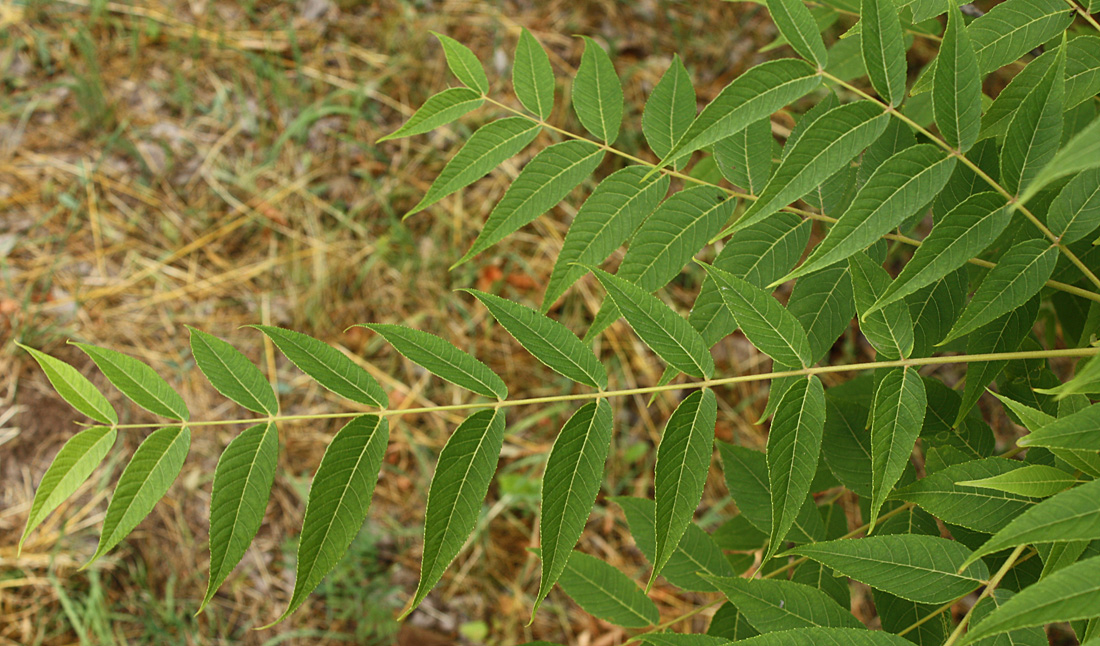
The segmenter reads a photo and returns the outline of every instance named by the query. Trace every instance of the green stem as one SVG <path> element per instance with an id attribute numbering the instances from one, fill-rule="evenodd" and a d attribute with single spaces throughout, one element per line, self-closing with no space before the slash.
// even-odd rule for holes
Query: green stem
<path id="1" fill-rule="evenodd" d="M 1022 544 L 1011 553 L 1002 566 L 986 586 L 974 604 L 967 612 L 942 646 L 952 646 L 963 633 L 968 624 L 974 610 L 982 600 L 990 596 L 1010 569 L 1015 565 L 1016 561 L 1027 546 Z"/>
<path id="2" fill-rule="evenodd" d="M 1100 33 L 1100 25 L 1090 13 L 1073 0 L 1065 0 L 1069 6 L 1094 27 Z"/>
<path id="3" fill-rule="evenodd" d="M 1060 240 L 1050 229 L 1011 193 L 958 150 L 954 148 L 922 126 L 897 110 L 855 86 L 823 70 L 819 72 L 822 77 L 828 79 L 863 98 L 878 104 L 886 112 L 927 137 L 932 141 L 969 168 L 993 189 L 1002 195 L 1011 206 L 1022 213 L 1046 237 L 1095 285 L 1100 289 L 1100 278 L 1073 253 Z"/>
<path id="4" fill-rule="evenodd" d="M 813 367 L 793 370 L 741 375 L 683 383 L 615 390 L 508 400 L 422 407 L 345 413 L 290 415 L 278 415 L 261 418 L 195 422 L 186 422 L 187 427 L 195 427 L 303 420 L 348 418 L 368 414 L 374 414 L 385 417 L 474 409 L 515 407 L 519 406 L 637 395 L 768 380 L 791 376 L 804 376 L 898 367 L 911 367 L 959 364 L 990 361 L 1088 357 L 1100 354 L 1100 347 L 1041 350 L 929 357 Z M 161 428 L 167 424 L 142 423 L 117 425 L 118 429 Z"/>

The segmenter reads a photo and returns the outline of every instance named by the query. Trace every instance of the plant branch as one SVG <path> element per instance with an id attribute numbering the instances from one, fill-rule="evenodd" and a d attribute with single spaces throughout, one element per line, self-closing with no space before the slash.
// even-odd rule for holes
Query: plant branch
<path id="1" fill-rule="evenodd" d="M 280 415 L 258 418 L 196 422 L 120 424 L 115 427 L 121 429 L 155 428 L 181 425 L 196 427 L 303 420 L 350 418 L 366 414 L 373 414 L 385 417 L 474 409 L 501 408 L 636 395 L 768 380 L 791 376 L 804 376 L 899 367 L 911 367 L 959 364 L 988 361 L 1086 357 L 1100 355 L 1100 346 L 1054 350 L 1041 350 L 928 357 L 813 367 L 793 370 L 741 375 L 692 382 L 626 389 L 496 401 L 397 409 L 384 409 L 376 412 L 366 411 L 345 413 L 289 415 Z"/>
<path id="2" fill-rule="evenodd" d="M 1095 285 L 1100 289 L 1100 278 L 1071 251 L 1060 240 L 1050 229 L 1011 193 L 958 150 L 954 149 L 950 145 L 904 114 L 855 86 L 823 70 L 821 75 L 865 99 L 876 103 L 886 112 L 905 123 L 928 138 L 969 168 L 992 188 L 1003 196 L 1011 206 L 1022 213 L 1046 237 Z"/>

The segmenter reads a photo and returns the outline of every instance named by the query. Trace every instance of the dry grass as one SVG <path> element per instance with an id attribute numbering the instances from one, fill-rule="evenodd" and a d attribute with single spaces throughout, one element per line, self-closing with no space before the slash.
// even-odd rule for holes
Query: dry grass
<path id="1" fill-rule="evenodd" d="M 197 421 L 245 416 L 204 383 L 187 350 L 187 324 L 229 339 L 270 372 L 287 414 L 331 412 L 348 406 L 315 386 L 241 324 L 262 323 L 296 328 L 343 347 L 383 382 L 397 408 L 461 401 L 466 395 L 429 377 L 363 330 L 340 332 L 353 323 L 399 321 L 446 336 L 484 359 L 524 396 L 555 394 L 569 387 L 489 326 L 484 310 L 451 289 L 475 285 L 531 304 L 538 301 L 577 198 L 475 262 L 447 273 L 524 159 L 403 224 L 399 218 L 419 198 L 461 137 L 494 115 L 487 109 L 430 135 L 376 147 L 373 142 L 396 126 L 430 94 L 454 83 L 429 29 L 447 33 L 470 45 L 487 64 L 497 96 L 509 95 L 508 61 L 521 24 L 542 40 L 562 76 L 573 73 L 582 47 L 574 32 L 600 36 L 616 50 L 628 100 L 625 149 L 640 148 L 638 125 L 643 100 L 676 51 L 693 67 L 703 101 L 753 62 L 772 29 L 761 9 L 714 4 L 396 2 L 115 2 L 68 0 L 0 6 L 0 424 L 0 643 L 286 643 L 515 643 L 538 637 L 585 644 L 618 644 L 623 633 L 586 617 L 556 592 L 532 626 L 525 625 L 539 570 L 526 548 L 534 543 L 540 463 L 569 409 L 515 410 L 484 527 L 420 610 L 400 629 L 391 619 L 416 586 L 423 502 L 435 454 L 458 421 L 458 415 L 408 416 L 396 425 L 370 518 L 351 555 L 293 620 L 265 632 L 250 631 L 278 614 L 293 586 L 293 540 L 299 530 L 308 483 L 335 424 L 287 423 L 273 497 L 256 543 L 204 615 L 192 618 L 205 585 L 207 509 L 212 466 L 235 429 L 198 430 L 188 462 L 170 493 L 120 548 L 86 572 L 75 571 L 94 549 L 111 485 L 143 433 L 124 433 L 114 457 L 14 553 L 36 484 L 76 418 L 12 341 L 20 340 L 73 362 L 100 385 L 105 381 L 65 340 L 85 341 L 128 352 L 150 363 L 183 393 Z M 649 492 L 653 443 L 676 398 L 671 394 L 647 408 L 641 398 L 621 414 L 605 494 Z M 598 347 L 623 387 L 656 382 L 660 368 L 625 329 L 615 325 Z M 583 548 L 624 567 L 644 567 L 615 508 L 600 507 L 583 541 Z M 587 281 L 562 303 L 556 315 L 579 332 L 599 305 L 598 294 Z M 737 411 L 762 405 L 755 387 L 728 393 L 720 437 L 754 432 Z M 748 346 L 731 344 L 721 350 L 729 371 L 761 369 Z M 688 609 L 698 599 L 657 592 L 667 617 Z M 152 421 L 114 395 L 125 422 Z M 573 126 L 560 92 L 554 121 Z M 720 502 L 725 492 L 716 484 L 707 499 Z"/>

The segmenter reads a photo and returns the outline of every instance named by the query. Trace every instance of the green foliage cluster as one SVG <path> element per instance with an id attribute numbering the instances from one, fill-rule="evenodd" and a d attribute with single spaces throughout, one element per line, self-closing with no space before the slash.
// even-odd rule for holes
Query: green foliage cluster
<path id="1" fill-rule="evenodd" d="M 391 138 L 423 134 L 487 103 L 504 115 L 472 133 L 411 213 L 427 209 L 527 148 L 542 131 L 556 141 L 533 154 L 492 210 L 460 265 L 483 253 L 566 198 L 611 157 L 616 169 L 595 185 L 572 222 L 538 308 L 475 290 L 468 291 L 533 356 L 583 389 L 544 401 L 579 401 L 545 460 L 539 533 L 542 574 L 532 613 L 556 584 L 590 615 L 636 631 L 635 639 L 658 645 L 881 645 L 1046 644 L 1045 626 L 1070 621 L 1081 643 L 1100 644 L 1100 402 L 1100 277 L 1100 118 L 1100 25 L 1074 0 L 1006 0 L 973 21 L 945 0 L 767 0 L 780 40 L 799 56 L 761 63 L 738 76 L 699 112 L 686 66 L 676 57 L 647 100 L 640 126 L 656 164 L 614 148 L 624 120 L 623 90 L 611 56 L 589 37 L 572 88 L 572 105 L 585 135 L 549 125 L 558 88 L 546 51 L 526 30 L 516 45 L 512 84 L 520 109 L 490 96 L 490 83 L 476 55 L 455 40 L 439 35 L 449 65 L 462 84 L 431 97 Z M 341 558 L 365 519 L 388 439 L 388 397 L 374 378 L 332 347 L 298 332 L 256 325 L 297 367 L 334 393 L 379 412 L 353 415 L 328 446 L 310 488 L 298 553 L 295 591 L 280 621 L 295 611 Z M 406 614 L 428 595 L 474 531 L 505 437 L 507 408 L 522 404 L 490 368 L 443 338 L 399 325 L 367 324 L 405 357 L 439 377 L 485 398 L 471 409 L 441 451 L 427 501 L 420 583 Z M 192 356 L 215 389 L 259 416 L 228 445 L 217 466 L 211 499 L 209 602 L 246 550 L 260 525 L 277 466 L 279 405 L 267 379 L 238 350 L 205 332 L 191 330 Z M 599 559 L 575 549 L 600 491 L 619 397 L 670 390 L 687 391 L 668 420 L 657 448 L 652 498 L 613 498 L 652 569 L 644 586 Z M 93 561 L 123 540 L 166 492 L 187 456 L 191 426 L 185 402 L 149 367 L 115 350 L 80 344 L 110 382 L 139 406 L 170 421 L 147 436 L 118 480 Z M 115 444 L 119 417 L 103 395 L 68 364 L 27 347 L 64 399 L 96 423 L 69 440 L 41 480 L 23 538 L 84 481 Z M 710 534 L 694 522 L 714 454 L 719 391 L 724 384 L 771 380 L 766 451 L 717 442 L 724 478 L 737 511 Z M 668 368 L 657 386 L 615 391 L 589 342 L 620 317 Z M 648 591 L 658 578 L 681 590 L 715 594 L 718 606 L 705 636 L 670 633 Z M 548 315 L 553 305 L 590 272 L 607 295 L 584 339 Z M 769 374 L 718 375 L 710 349 L 737 330 L 774 362 Z M 1025 436 L 1001 449 L 975 403 L 988 389 Z M 829 350 L 853 324 L 875 353 L 875 362 L 833 365 Z M 657 295 L 670 281 L 685 276 L 700 286 L 691 312 L 684 316 Z M 915 37 L 940 40 L 939 54 L 908 86 L 907 46 Z M 870 587 L 880 628 L 871 631 L 851 612 L 850 579 Z M 781 146 L 773 135 L 771 116 L 794 105 L 809 105 Z M 1018 74 L 994 99 L 982 94 L 983 78 L 1009 64 Z M 965 363 L 965 381 L 953 388 L 920 367 Z M 827 47 L 821 31 L 859 16 L 845 35 Z M 1077 358 L 1072 375 L 1060 379 L 1049 363 L 1056 357 Z M 853 379 L 826 390 L 821 374 L 851 372 Z M 628 246 L 614 274 L 599 268 L 623 244 Z M 980 589 L 975 602 L 958 621 L 948 611 Z M 807 250 L 815 221 L 825 234 Z"/>

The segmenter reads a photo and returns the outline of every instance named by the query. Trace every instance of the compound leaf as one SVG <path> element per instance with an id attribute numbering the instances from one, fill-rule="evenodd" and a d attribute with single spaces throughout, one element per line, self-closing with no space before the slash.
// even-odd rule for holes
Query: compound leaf
<path id="1" fill-rule="evenodd" d="M 962 14 L 954 0 L 948 0 L 948 23 L 936 62 L 932 92 L 932 104 L 935 120 L 947 144 L 964 153 L 970 149 L 978 138 L 981 122 L 981 77 L 978 63 L 968 30 L 964 24 Z"/>
<path id="2" fill-rule="evenodd" d="M 884 101 L 895 107 L 904 99 L 907 70 L 905 51 L 905 42 L 897 8 L 893 0 L 862 0 L 860 4 L 861 27 L 860 36 L 861 53 L 872 86 Z"/>
<path id="3" fill-rule="evenodd" d="M 1063 126 L 1065 53 L 1066 47 L 1059 47 L 1059 54 L 1055 62 L 1031 90 L 1018 107 L 1007 129 L 1000 157 L 1000 180 L 1010 193 L 1017 194 L 1029 188 L 1041 169 L 1049 163 L 1058 152 Z"/>

